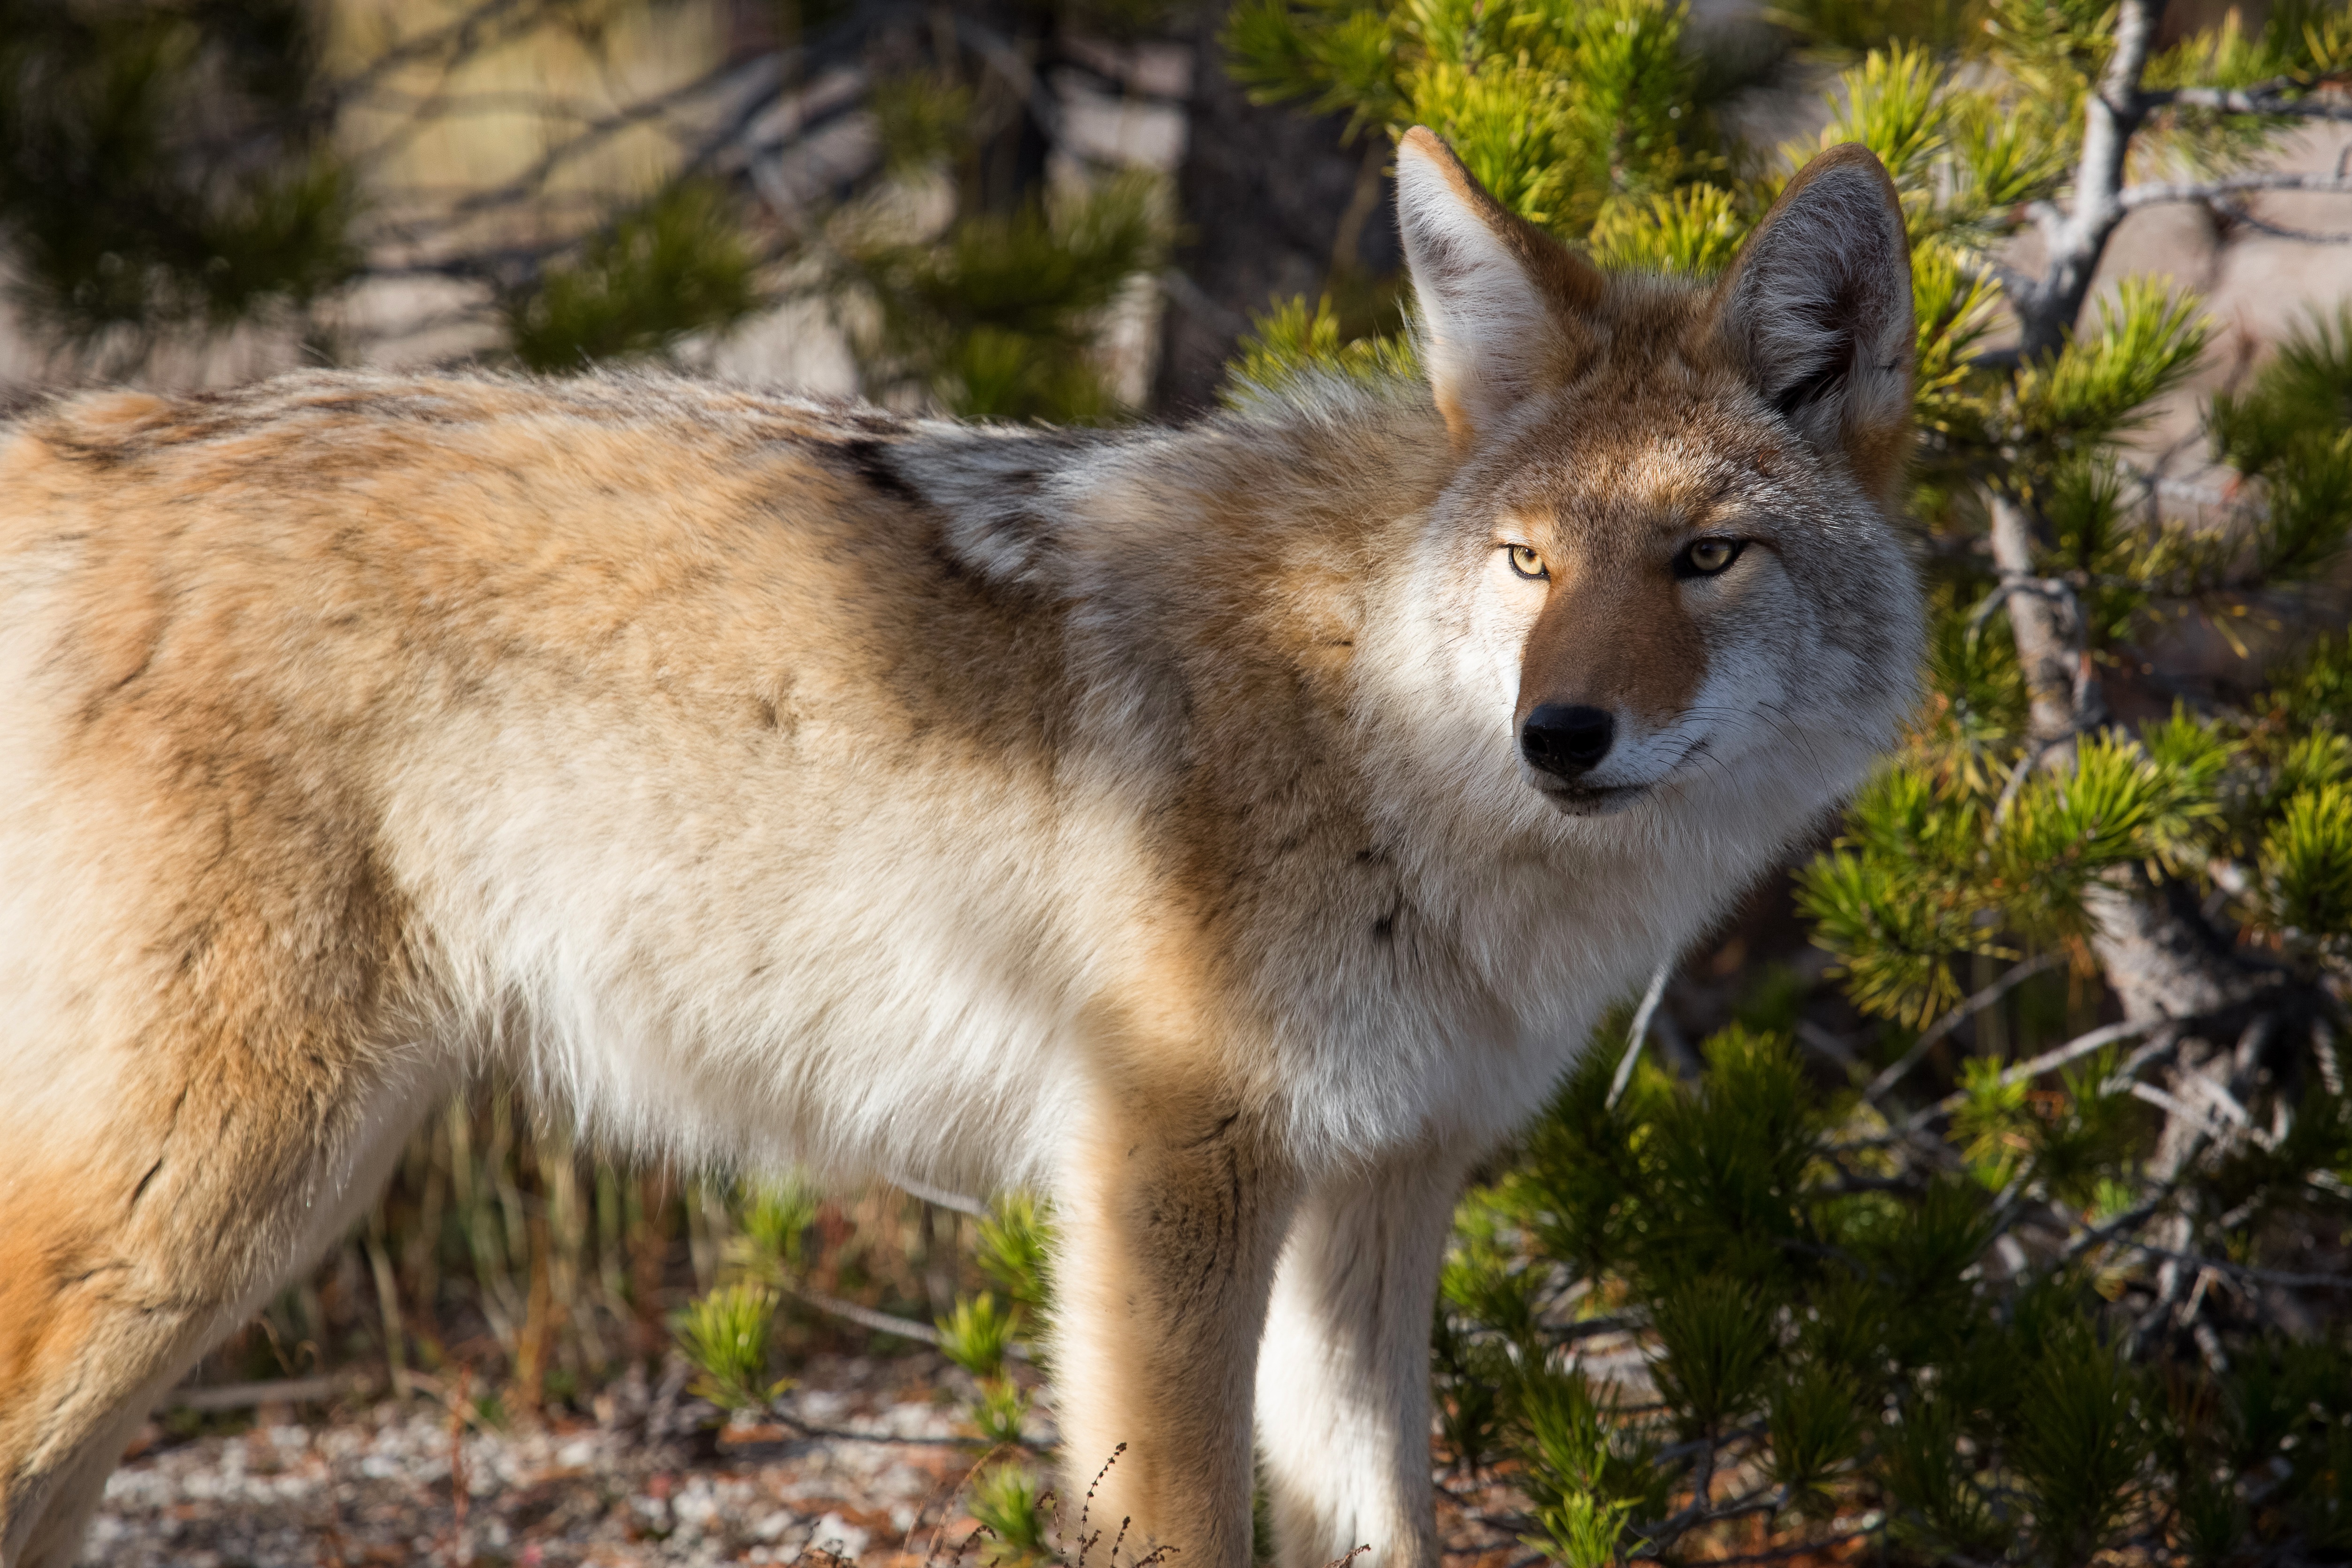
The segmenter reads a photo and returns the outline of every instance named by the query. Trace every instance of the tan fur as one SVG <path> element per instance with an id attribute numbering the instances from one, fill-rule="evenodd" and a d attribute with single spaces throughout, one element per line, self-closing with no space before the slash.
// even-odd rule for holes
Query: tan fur
<path id="1" fill-rule="evenodd" d="M 1902 548 L 1876 507 L 1901 445 L 1886 424 L 1885 354 L 1908 320 L 1898 227 L 1845 153 L 1719 289 L 1600 275 L 1496 208 L 1433 138 L 1400 149 L 1434 387 L 1309 382 L 1183 431 L 985 430 L 642 375 L 564 382 L 307 374 L 223 395 L 91 394 L 30 410 L 0 444 L 0 1563 L 65 1563 L 127 1425 L 210 1343 L 350 1223 L 423 1108 L 486 1065 L 516 1071 L 611 1146 L 709 1164 L 1051 1189 L 1061 1207 L 1056 1406 L 1077 1480 L 1128 1444 L 1096 1511 L 1207 1568 L 1246 1563 L 1255 1404 L 1284 1563 L 1313 1568 L 1368 1538 L 1380 1565 L 1436 1563 L 1427 1484 L 1426 1321 L 1450 1205 L 1463 1173 L 1538 1103 L 1601 1009 L 1678 949 L 1854 780 L 1906 703 L 1920 614 Z M 1606 706 L 1626 736 L 1582 792 L 1530 774 L 1518 727 L 1538 704 Z M 1740 567 L 1695 587 L 1667 569 L 1693 536 L 1751 539 Z M 1507 544 L 1539 550 L 1549 580 L 1512 579 Z"/>

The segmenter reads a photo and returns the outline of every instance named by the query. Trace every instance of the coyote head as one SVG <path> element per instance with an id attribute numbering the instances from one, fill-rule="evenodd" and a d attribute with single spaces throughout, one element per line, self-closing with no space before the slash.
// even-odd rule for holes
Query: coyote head
<path id="1" fill-rule="evenodd" d="M 1858 145 L 1826 151 L 1794 178 L 1726 276 L 1711 288 L 1651 277 L 1607 276 L 1496 203 L 1435 135 L 1417 129 L 1402 139 L 1398 165 L 1400 223 L 1420 308 L 1419 350 L 1461 466 L 1433 516 L 1426 563 L 1444 580 L 1450 662 L 1486 727 L 1507 702 L 1517 783 L 1574 816 L 1755 790 L 1810 811 L 1848 787 L 1909 702 L 1921 635 L 1918 589 L 1885 508 L 1900 478 L 1909 434 L 1914 332 L 1907 242 L 1895 192 L 1877 160 Z"/>

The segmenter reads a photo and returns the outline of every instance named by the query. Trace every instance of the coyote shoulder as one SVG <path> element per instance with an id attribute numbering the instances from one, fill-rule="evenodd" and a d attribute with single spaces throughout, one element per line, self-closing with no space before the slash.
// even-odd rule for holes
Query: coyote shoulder
<path id="1" fill-rule="evenodd" d="M 0 434 L 0 1563 L 66 1564 L 129 1426 L 203 1351 L 363 1209 L 422 1110 L 483 1066 L 519 1071 L 614 1146 L 707 1162 L 1050 1190 L 1061 1215 L 1056 1396 L 1067 1462 L 1086 1474 L 1125 1442 L 1105 1508 L 1197 1568 L 1246 1568 L 1255 1416 L 1283 1563 L 1310 1568 L 1369 1542 L 1377 1563 L 1433 1568 L 1425 1354 L 1433 1282 L 1462 1175 L 1539 1103 L 1601 1010 L 1675 952 L 1853 784 L 1906 706 L 1921 634 L 1917 589 L 1885 507 L 1906 447 L 1913 331 L 1902 214 L 1874 159 L 1834 149 L 1801 172 L 1720 284 L 1604 276 L 1496 205 L 1435 138 L 1416 131 L 1399 150 L 1400 218 L 1421 309 L 1414 383 L 1306 383 L 1183 428 L 1086 432 L 971 427 L 646 375 L 562 382 L 309 373 L 222 395 L 89 394 L 47 403 Z"/>

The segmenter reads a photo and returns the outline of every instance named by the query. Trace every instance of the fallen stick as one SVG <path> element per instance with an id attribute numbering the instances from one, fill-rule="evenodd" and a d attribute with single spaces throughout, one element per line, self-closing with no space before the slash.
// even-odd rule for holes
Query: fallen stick
<path id="1" fill-rule="evenodd" d="M 365 1377 L 346 1375 L 260 1381 L 208 1386 L 184 1386 L 173 1389 L 158 1401 L 158 1409 L 184 1409 L 200 1413 L 215 1413 L 274 1404 L 323 1403 L 348 1395 L 363 1395 L 373 1391 L 373 1383 Z"/>

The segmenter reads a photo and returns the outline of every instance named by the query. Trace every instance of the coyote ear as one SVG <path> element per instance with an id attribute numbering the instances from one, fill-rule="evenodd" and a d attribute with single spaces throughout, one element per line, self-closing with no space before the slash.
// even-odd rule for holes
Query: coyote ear
<path id="1" fill-rule="evenodd" d="M 1717 330 L 1753 383 L 1820 450 L 1843 453 L 1867 488 L 1884 497 L 1900 472 L 1909 431 L 1915 342 L 1909 247 L 1897 193 L 1883 165 L 1866 148 L 1851 142 L 1821 152 L 1791 181 L 1715 293 Z"/>
<path id="2" fill-rule="evenodd" d="M 1436 402 L 1458 452 L 1486 434 L 1519 402 L 1569 372 L 1590 336 L 1582 322 L 1600 303 L 1604 281 L 1592 267 L 1496 201 L 1433 131 L 1417 126 L 1402 139 L 1397 155 L 1397 196 L 1400 230 L 1415 291 L 1423 333 L 1420 346 Z"/>

